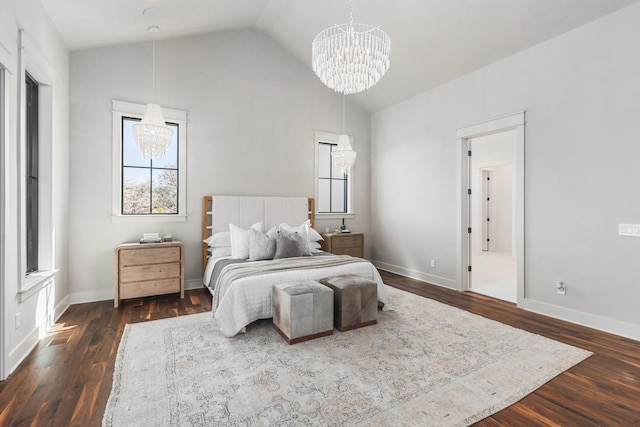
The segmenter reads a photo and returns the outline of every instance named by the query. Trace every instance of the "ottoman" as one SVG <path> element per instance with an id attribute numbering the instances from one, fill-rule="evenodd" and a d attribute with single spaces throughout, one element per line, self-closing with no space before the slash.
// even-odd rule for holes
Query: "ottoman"
<path id="1" fill-rule="evenodd" d="M 302 281 L 273 285 L 273 326 L 289 344 L 293 344 L 308 340 L 333 334 L 333 307 L 334 301 L 333 290 L 313 280 Z"/>
<path id="2" fill-rule="evenodd" d="M 377 284 L 374 282 L 356 275 L 350 274 L 322 279 L 320 282 L 334 290 L 334 326 L 342 332 L 357 328 L 375 324 L 377 323 Z"/>

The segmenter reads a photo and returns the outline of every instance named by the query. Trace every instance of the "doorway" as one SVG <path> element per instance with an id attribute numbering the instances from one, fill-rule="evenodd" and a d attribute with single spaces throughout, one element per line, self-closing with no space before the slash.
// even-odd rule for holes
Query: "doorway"
<path id="1" fill-rule="evenodd" d="M 512 129 L 505 131 L 469 139 L 470 160 L 469 187 L 471 189 L 470 202 L 471 231 L 470 236 L 470 257 L 472 269 L 469 276 L 469 290 L 511 302 L 517 302 L 517 272 L 515 248 L 513 243 L 515 219 L 514 193 L 515 189 L 514 176 L 516 140 L 516 131 Z"/>
<path id="2" fill-rule="evenodd" d="M 520 304 L 525 299 L 524 266 L 524 141 L 525 113 L 520 112 L 459 128 L 455 133 L 458 155 L 457 180 L 459 195 L 457 201 L 457 275 L 458 288 L 463 291 L 476 290 L 482 286 L 483 281 L 506 281 L 513 283 L 515 274 L 515 298 L 510 287 L 510 295 L 500 297 Z M 497 148 L 499 139 L 510 140 L 510 151 Z M 501 271 L 504 276 L 491 279 L 486 276 Z M 489 184 L 481 185 L 483 179 L 489 178 Z M 515 271 L 503 267 L 515 265 Z"/>

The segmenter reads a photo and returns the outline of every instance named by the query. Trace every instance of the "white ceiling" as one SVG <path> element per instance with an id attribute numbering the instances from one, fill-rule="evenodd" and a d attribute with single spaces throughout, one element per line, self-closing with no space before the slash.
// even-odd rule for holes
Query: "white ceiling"
<path id="1" fill-rule="evenodd" d="M 354 21 L 382 27 L 391 37 L 391 67 L 380 83 L 368 91 L 350 97 L 368 111 L 374 112 L 575 28 L 640 0 L 353 0 Z M 184 36 L 210 32 L 251 29 L 267 34 L 310 67 L 311 43 L 317 33 L 327 27 L 349 21 L 349 0 L 41 0 L 70 51 L 97 47 Z M 141 13 L 148 7 L 160 7 L 164 11 L 160 17 L 146 18 Z M 159 25 L 160 31 L 152 35 L 146 29 L 151 25 Z"/>

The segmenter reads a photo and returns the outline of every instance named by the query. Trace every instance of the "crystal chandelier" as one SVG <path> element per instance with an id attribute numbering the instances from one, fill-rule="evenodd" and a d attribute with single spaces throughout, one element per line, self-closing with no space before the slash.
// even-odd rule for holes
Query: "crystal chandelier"
<path id="1" fill-rule="evenodd" d="M 343 114 L 342 121 L 343 133 L 339 135 L 337 148 L 331 152 L 331 155 L 335 166 L 339 169 L 341 173 L 348 174 L 355 163 L 357 153 L 352 149 L 349 137 L 344 131 L 345 125 L 345 95 L 343 95 Z"/>
<path id="2" fill-rule="evenodd" d="M 155 160 L 163 158 L 169 148 L 173 133 L 173 130 L 168 127 L 162 115 L 161 108 L 158 104 L 152 103 L 148 103 L 143 117 L 141 122 L 132 126 L 135 141 L 145 159 L 153 159 Z M 153 40 L 153 60 L 152 75 L 153 97 L 155 100 L 155 40 Z"/>
<path id="3" fill-rule="evenodd" d="M 369 89 L 379 81 L 389 68 L 390 39 L 388 35 L 378 27 L 353 22 L 352 1 L 350 1 L 350 20 L 348 24 L 335 25 L 324 30 L 317 35 L 312 44 L 312 67 L 314 71 L 326 86 L 342 94 L 355 94 Z"/>

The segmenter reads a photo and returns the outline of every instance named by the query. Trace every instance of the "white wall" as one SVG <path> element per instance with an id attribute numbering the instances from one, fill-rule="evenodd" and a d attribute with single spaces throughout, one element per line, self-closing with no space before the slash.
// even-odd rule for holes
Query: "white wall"
<path id="1" fill-rule="evenodd" d="M 637 160 L 640 155 L 640 133 L 636 125 L 640 112 L 640 59 L 636 52 L 640 40 L 640 5 L 635 5 L 372 115 L 372 200 L 374 243 L 373 258 L 384 268 L 456 288 L 456 160 L 455 130 L 460 127 L 526 109 L 525 188 L 525 308 L 640 339 L 640 318 L 637 303 L 640 299 L 640 265 L 637 260 L 640 249 L 640 239 L 617 236 L 617 223 L 640 223 L 640 200 L 637 188 L 640 176 Z M 556 294 L 555 283 L 560 280 L 568 284 L 567 296 Z M 429 268 L 429 259 L 438 260 L 436 269 Z"/>
<path id="2" fill-rule="evenodd" d="M 4 344 L 4 374 L 8 375 L 28 353 L 46 329 L 48 321 L 57 318 L 68 306 L 68 137 L 69 111 L 68 107 L 69 77 L 69 54 L 58 35 L 39 0 L 0 0 L 0 65 L 7 70 L 8 114 L 6 139 L 2 148 L 5 155 L 2 171 L 4 179 L 4 270 L 2 274 L 3 290 L 2 301 L 4 312 L 4 328 L 1 339 Z M 47 68 L 53 91 L 53 129 L 52 140 L 53 148 L 51 193 L 53 213 L 52 223 L 55 234 L 54 245 L 54 266 L 59 270 L 53 283 L 22 302 L 18 298 L 18 287 L 23 273 L 20 268 L 18 254 L 21 249 L 18 232 L 19 198 L 18 188 L 20 177 L 18 168 L 19 160 L 18 88 L 22 80 L 19 64 L 18 29 L 23 29 L 30 42 L 30 55 Z M 21 327 L 15 328 L 15 315 L 20 312 Z"/>
<path id="3" fill-rule="evenodd" d="M 163 106 L 188 111 L 187 184 L 187 222 L 160 224 L 112 224 L 111 219 L 111 99 L 143 103 L 149 102 L 151 95 L 151 42 L 73 52 L 71 56 L 71 113 L 70 256 L 73 260 L 70 271 L 72 302 L 113 298 L 113 265 L 114 249 L 119 243 L 138 240 L 143 232 L 169 233 L 186 244 L 186 275 L 191 286 L 200 286 L 202 277 L 201 256 L 201 213 L 202 196 L 208 194 L 282 195 L 314 197 L 314 130 L 340 133 L 342 126 L 342 97 L 324 86 L 306 64 L 301 63 L 271 39 L 257 32 L 240 31 L 213 34 L 156 42 L 156 101 Z M 355 136 L 358 159 L 355 167 L 356 197 L 356 218 L 348 223 L 352 229 L 368 233 L 370 224 L 369 115 L 347 101 L 347 132 Z M 339 221 L 318 221 L 315 228 L 338 227 Z"/>

